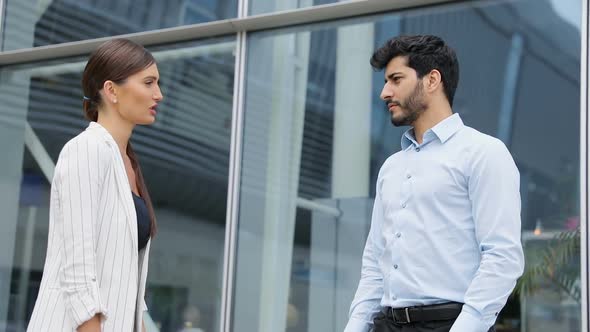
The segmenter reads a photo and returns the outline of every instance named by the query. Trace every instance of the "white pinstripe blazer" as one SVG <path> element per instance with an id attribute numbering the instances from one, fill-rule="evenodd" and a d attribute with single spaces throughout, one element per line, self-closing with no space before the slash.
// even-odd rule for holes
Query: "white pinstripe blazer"
<path id="1" fill-rule="evenodd" d="M 51 188 L 49 232 L 47 254 L 39 293 L 27 331 L 36 332 L 76 331 L 77 327 L 98 313 L 103 313 L 102 332 L 141 331 L 143 312 L 147 309 L 144 298 L 150 243 L 138 253 L 138 240 L 136 211 L 122 157 L 115 141 L 105 128 L 93 121 L 86 130 L 68 142 L 62 150 L 57 162 Z"/>

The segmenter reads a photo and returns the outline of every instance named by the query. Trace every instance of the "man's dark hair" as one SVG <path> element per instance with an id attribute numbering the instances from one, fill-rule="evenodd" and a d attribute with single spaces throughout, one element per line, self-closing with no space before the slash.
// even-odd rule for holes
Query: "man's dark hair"
<path id="1" fill-rule="evenodd" d="M 445 94 L 451 106 L 453 105 L 453 101 L 459 78 L 459 64 L 455 52 L 439 37 L 431 35 L 416 35 L 414 36 L 401 36 L 395 37 L 387 41 L 382 47 L 375 51 L 371 58 L 370 63 L 375 70 L 383 70 L 392 59 L 398 56 L 403 56 L 407 57 L 407 65 L 416 71 L 419 79 L 434 69 L 440 72 Z"/>

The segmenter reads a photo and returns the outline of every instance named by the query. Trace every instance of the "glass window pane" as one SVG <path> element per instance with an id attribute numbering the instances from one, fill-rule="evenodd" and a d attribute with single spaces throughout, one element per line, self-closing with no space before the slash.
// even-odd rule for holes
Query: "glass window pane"
<path id="1" fill-rule="evenodd" d="M 249 7 L 250 5 L 249 11 L 250 15 L 255 15 L 295 9 L 321 5 L 326 4 L 339 2 L 344 0 L 249 0 Z"/>
<path id="2" fill-rule="evenodd" d="M 17 230 L 21 224 L 20 219 L 22 214 L 19 207 L 21 199 L 20 194 L 23 174 L 22 170 L 25 146 L 25 133 L 26 113 L 23 109 L 24 100 L 17 100 L 13 97 L 19 90 L 19 86 L 7 86 L 0 83 L 0 149 L 3 155 L 0 167 L 0 206 L 2 225 L 2 230 L 0 234 L 0 298 L 4 299 L 0 303 L 0 330 L 7 330 L 6 317 L 15 300 L 11 294 L 11 281 L 13 267 L 22 262 L 15 262 L 14 257 L 17 244 L 16 237 Z M 4 81 L 7 77 L 4 72 L 0 71 L 0 82 Z"/>
<path id="3" fill-rule="evenodd" d="M 125 0 L 111 1 L 75 0 L 53 0 L 45 1 L 23 0 L 6 0 L 6 7 L 5 24 L 3 28 L 3 41 L 2 50 L 6 51 L 111 36 L 167 28 L 233 18 L 237 17 L 237 6 L 238 0 L 174 0 L 168 1 L 146 0 L 135 1 Z"/>
<path id="4" fill-rule="evenodd" d="M 541 275 L 523 277 L 533 291 L 509 299 L 496 324 L 498 331 L 580 331 L 579 199 L 579 124 L 580 40 L 579 1 L 522 1 L 513 1 L 440 6 L 325 24 L 254 33 L 249 36 L 245 105 L 245 117 L 233 324 L 233 331 L 342 331 L 348 319 L 348 311 L 360 277 L 361 256 L 368 232 L 378 170 L 388 156 L 400 150 L 400 137 L 406 129 L 391 126 L 386 106 L 379 98 L 383 83 L 383 72 L 372 72 L 368 62 L 373 51 L 391 37 L 403 34 L 433 34 L 442 36 L 457 52 L 461 69 L 461 76 L 453 108 L 467 125 L 505 141 L 521 173 L 522 237 L 529 268 L 537 261 L 543 270 Z M 572 255 L 547 265 L 542 256 L 547 249 L 573 248 Z M 559 279 L 553 278 L 554 268 L 559 268 Z"/>
<path id="5" fill-rule="evenodd" d="M 17 221 L 17 228 L 14 234 L 15 241 L 13 263 L 10 281 L 10 295 L 8 303 L 7 323 L 6 330 L 9 331 L 24 327 L 23 323 L 29 318 L 33 308 L 34 302 L 40 287 L 40 282 L 43 270 L 35 267 L 43 266 L 45 257 L 34 253 L 40 252 L 45 253 L 47 246 L 49 211 L 49 204 L 50 184 L 40 166 L 43 162 L 38 149 L 31 151 L 28 144 L 24 154 L 22 169 L 22 178 L 20 190 L 19 213 Z"/>
<path id="6" fill-rule="evenodd" d="M 188 326 L 209 331 L 219 330 L 223 272 L 223 264 L 233 88 L 235 38 L 231 37 L 203 42 L 168 45 L 151 49 L 158 63 L 164 100 L 158 108 L 158 118 L 154 125 L 136 127 L 132 139 L 154 206 L 158 224 L 158 233 L 152 243 L 146 294 L 146 300 L 151 318 L 160 332 L 176 332 Z M 39 143 L 36 154 L 25 150 L 23 161 L 19 214 L 10 280 L 10 297 L 2 297 L 1 304 L 8 305 L 7 324 L 16 331 L 26 326 L 34 305 L 43 269 L 47 244 L 49 175 L 45 174 L 41 163 L 52 170 L 63 145 L 87 126 L 82 110 L 81 76 L 87 57 L 3 68 L 0 86 L 0 100 L 16 100 L 26 119 Z M 45 152 L 49 159 L 42 158 Z"/>

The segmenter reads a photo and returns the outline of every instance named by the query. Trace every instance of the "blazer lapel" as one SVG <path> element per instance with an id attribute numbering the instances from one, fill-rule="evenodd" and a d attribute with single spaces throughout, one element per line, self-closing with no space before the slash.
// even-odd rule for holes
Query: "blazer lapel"
<path id="1" fill-rule="evenodd" d="M 117 188 L 119 195 L 122 199 L 128 225 L 128 227 L 134 248 L 134 252 L 137 256 L 138 250 L 138 244 L 137 217 L 133 200 L 132 193 L 122 157 L 118 146 L 108 131 L 99 124 L 95 122 L 91 122 L 87 130 L 90 129 L 100 134 L 101 138 L 105 140 L 106 143 L 110 148 L 113 154 L 114 166 L 114 171 L 117 184 Z"/>

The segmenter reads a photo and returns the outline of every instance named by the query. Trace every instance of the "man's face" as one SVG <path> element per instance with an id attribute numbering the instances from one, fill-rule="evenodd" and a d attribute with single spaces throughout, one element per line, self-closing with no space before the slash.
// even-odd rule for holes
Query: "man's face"
<path id="1" fill-rule="evenodd" d="M 415 70 L 407 66 L 407 57 L 399 56 L 392 59 L 385 68 L 384 77 L 385 75 L 385 83 L 380 96 L 385 102 L 391 115 L 391 121 L 394 126 L 401 126 L 412 125 L 426 109 L 428 106 L 421 79 L 418 79 L 417 74 Z"/>

